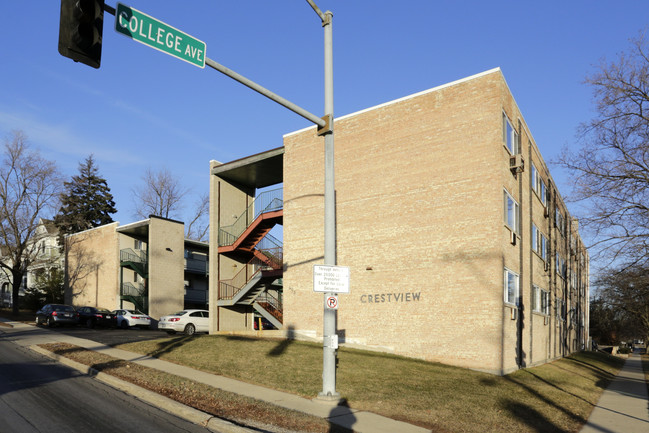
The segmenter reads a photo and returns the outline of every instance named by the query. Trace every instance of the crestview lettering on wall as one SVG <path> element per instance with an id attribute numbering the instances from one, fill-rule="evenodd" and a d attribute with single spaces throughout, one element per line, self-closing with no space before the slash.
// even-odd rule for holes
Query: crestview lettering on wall
<path id="1" fill-rule="evenodd" d="M 371 294 L 365 294 L 360 296 L 360 303 L 370 303 L 374 304 L 379 303 L 406 302 L 417 302 L 421 300 L 420 292 L 407 292 L 403 293 L 393 293 Z"/>

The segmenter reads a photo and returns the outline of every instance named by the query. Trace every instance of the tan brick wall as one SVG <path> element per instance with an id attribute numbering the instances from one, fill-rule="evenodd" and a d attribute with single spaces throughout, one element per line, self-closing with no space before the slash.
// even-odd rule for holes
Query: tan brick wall
<path id="1" fill-rule="evenodd" d="M 112 309 L 119 308 L 119 246 L 118 237 L 115 231 L 118 223 L 114 223 L 66 237 L 66 242 L 68 246 L 66 268 L 66 301 L 76 306 L 94 306 Z"/>
<path id="2" fill-rule="evenodd" d="M 493 370 L 501 369 L 500 348 L 503 344 L 502 276 L 503 256 L 500 233 L 503 225 L 503 186 L 501 173 L 502 125 L 501 90 L 504 85 L 497 73 L 335 121 L 338 264 L 351 267 L 351 294 L 339 296 L 338 328 L 344 332 L 345 341 L 384 348 L 399 354 Z M 322 335 L 322 295 L 312 293 L 312 264 L 322 263 L 323 239 L 323 174 L 322 139 L 307 131 L 285 137 L 285 162 L 284 256 L 287 267 L 284 277 L 285 324 L 315 335 Z"/>
<path id="3" fill-rule="evenodd" d="M 351 294 L 339 295 L 338 328 L 347 344 L 357 343 L 404 355 L 499 373 L 516 370 L 519 350 L 525 365 L 542 362 L 556 355 L 548 353 L 552 340 L 556 346 L 556 320 L 531 313 L 532 283 L 550 290 L 552 270 L 547 273 L 541 260 L 530 252 L 531 221 L 546 221 L 542 207 L 530 189 L 531 171 L 529 163 L 523 173 L 514 176 L 509 167 L 509 152 L 503 144 L 502 119 L 503 110 L 520 134 L 522 152 L 527 161 L 532 153 L 544 176 L 549 176 L 501 73 L 497 70 L 339 119 L 335 122 L 335 146 L 337 217 L 337 264 L 351 267 Z M 323 262 L 323 222 L 324 160 L 323 139 L 311 128 L 284 136 L 284 325 L 303 335 L 322 336 L 323 295 L 312 291 L 312 266 Z M 503 274 L 505 266 L 520 275 L 521 308 L 512 321 L 512 308 L 504 305 Z M 517 200 L 521 209 L 521 227 L 516 245 L 511 244 L 511 231 L 504 225 L 504 188 Z"/>
<path id="4" fill-rule="evenodd" d="M 184 224 L 155 217 L 151 217 L 149 224 L 149 242 L 148 246 L 149 260 L 149 313 L 153 318 L 158 319 L 162 316 L 182 310 L 184 306 Z"/>

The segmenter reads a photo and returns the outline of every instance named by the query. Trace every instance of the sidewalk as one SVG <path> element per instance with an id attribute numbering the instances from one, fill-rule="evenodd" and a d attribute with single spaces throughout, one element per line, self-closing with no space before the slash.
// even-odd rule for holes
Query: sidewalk
<path id="1" fill-rule="evenodd" d="M 641 362 L 640 355 L 632 355 L 626 361 L 618 375 L 603 393 L 585 425 L 580 433 L 644 433 L 649 432 L 649 398 Z"/>
<path id="2" fill-rule="evenodd" d="M 430 431 L 423 428 L 388 418 L 369 412 L 357 411 L 346 406 L 335 406 L 330 403 L 307 399 L 294 395 L 203 372 L 155 358 L 109 347 L 96 342 L 69 336 L 46 329 L 18 322 L 10 322 L 0 319 L 6 326 L 0 326 L 0 336 L 3 334 L 15 343 L 47 355 L 46 351 L 35 346 L 39 344 L 58 342 L 64 342 L 100 352 L 110 356 L 128 361 L 203 383 L 216 388 L 246 396 L 286 408 L 299 411 L 326 419 L 331 423 L 352 429 L 360 433 L 422 433 Z M 162 397 L 155 398 L 152 393 L 107 375 L 100 373 L 97 378 L 114 385 L 119 382 L 121 390 L 128 386 L 128 392 L 177 415 L 206 426 L 211 430 L 222 432 L 238 432 L 251 431 L 220 420 Z M 88 367 L 60 358 L 55 358 L 61 362 L 88 373 Z"/>

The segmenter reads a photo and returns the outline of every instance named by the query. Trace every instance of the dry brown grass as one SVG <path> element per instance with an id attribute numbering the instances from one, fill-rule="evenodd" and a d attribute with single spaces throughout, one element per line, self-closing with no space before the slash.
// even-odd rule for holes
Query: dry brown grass
<path id="1" fill-rule="evenodd" d="M 441 432 L 578 432 L 592 410 L 602 392 L 623 365 L 623 359 L 600 353 L 584 352 L 540 366 L 526 369 L 501 377 L 449 366 L 378 353 L 342 348 L 338 352 L 337 389 L 353 409 L 369 411 Z M 193 336 L 178 336 L 122 345 L 118 348 L 153 356 L 204 371 L 312 398 L 321 390 L 322 345 L 301 342 L 214 335 Z M 242 422 L 265 421 L 298 431 L 331 431 L 326 421 L 290 412 L 277 413 L 279 409 L 271 405 L 197 384 L 190 381 L 108 358 L 96 358 L 96 354 L 61 346 L 52 348 L 66 356 L 87 359 L 79 361 L 217 416 Z"/>
<path id="2" fill-rule="evenodd" d="M 537 367 L 521 370 L 503 377 L 432 363 L 378 353 L 342 348 L 338 352 L 337 389 L 353 409 L 369 411 L 441 432 L 577 432 L 586 420 L 602 392 L 621 367 L 623 360 L 603 354 L 584 352 Z M 120 345 L 122 349 L 153 356 L 201 370 L 308 397 L 314 397 L 321 389 L 322 345 L 308 343 L 213 335 L 194 337 L 177 337 Z"/>

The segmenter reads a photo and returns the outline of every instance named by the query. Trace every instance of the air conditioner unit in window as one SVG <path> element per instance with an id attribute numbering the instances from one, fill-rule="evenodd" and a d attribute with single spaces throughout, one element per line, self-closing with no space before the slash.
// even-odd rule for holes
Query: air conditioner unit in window
<path id="1" fill-rule="evenodd" d="M 515 308 L 511 308 L 510 312 L 511 316 L 511 320 L 516 320 L 518 315 L 518 310 Z"/>
<path id="2" fill-rule="evenodd" d="M 544 209 L 544 217 L 547 218 L 549 217 L 549 209 L 547 205 Z"/>
<path id="3" fill-rule="evenodd" d="M 514 173 L 519 173 L 524 171 L 524 160 L 521 154 L 518 154 L 510 156 L 510 170 Z"/>
<path id="4" fill-rule="evenodd" d="M 517 243 L 517 236 L 515 232 L 513 231 L 511 231 L 510 234 L 510 241 L 512 245 L 516 245 Z"/>

